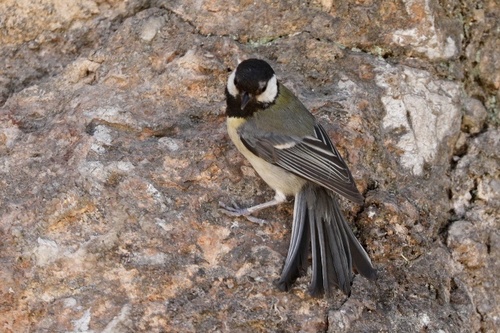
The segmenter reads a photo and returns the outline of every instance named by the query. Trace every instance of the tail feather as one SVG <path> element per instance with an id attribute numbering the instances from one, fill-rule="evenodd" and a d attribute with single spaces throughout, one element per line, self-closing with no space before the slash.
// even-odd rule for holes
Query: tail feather
<path id="1" fill-rule="evenodd" d="M 370 259 L 368 255 L 364 249 L 356 238 L 345 219 L 343 224 L 347 235 L 349 239 L 349 245 L 352 257 L 353 267 L 356 272 L 369 279 L 372 280 L 376 279 L 377 276 L 376 271 L 373 267 Z"/>
<path id="2" fill-rule="evenodd" d="M 279 289 L 284 291 L 288 291 L 292 283 L 300 276 L 305 275 L 308 264 L 308 254 L 310 238 L 309 219 L 307 209 L 303 209 L 303 205 L 295 205 L 294 210 L 294 221 L 292 225 L 292 234 L 287 257 L 285 263 L 278 285 Z M 300 192 L 296 197 L 297 201 L 304 202 L 304 192 Z"/>
<path id="3" fill-rule="evenodd" d="M 312 185 L 306 187 L 296 195 L 290 247 L 282 274 L 278 284 L 281 289 L 288 290 L 290 286 L 298 276 L 304 275 L 307 265 L 307 259 L 310 245 L 312 256 L 312 276 L 309 288 L 312 295 L 316 295 L 326 292 L 330 292 L 336 286 L 348 295 L 351 288 L 353 268 L 362 275 L 371 279 L 376 278 L 376 273 L 366 252 L 355 237 L 341 211 L 334 193 L 321 187 Z"/>
<path id="4" fill-rule="evenodd" d="M 324 224 L 327 232 L 324 236 L 328 242 L 329 248 L 326 266 L 327 265 L 333 267 L 333 271 L 328 275 L 330 281 L 331 281 L 341 289 L 345 293 L 349 295 L 352 278 L 352 263 L 350 250 L 345 232 L 340 223 L 332 223 L 327 220 L 328 215 L 318 220 L 318 224 Z M 337 214 L 333 214 L 333 221 L 338 221 Z M 330 290 L 330 285 L 325 286 L 325 290 Z"/>
<path id="5" fill-rule="evenodd" d="M 318 237 L 315 231 L 315 218 L 313 214 L 307 223 L 311 226 L 310 229 L 314 232 L 311 232 L 311 241 L 312 263 L 312 273 L 311 282 L 309 288 L 313 296 L 323 293 L 323 276 L 321 258 L 322 258 L 318 241 Z M 302 223 L 294 218 L 294 223 Z M 300 204 L 307 210 L 306 205 Z"/>

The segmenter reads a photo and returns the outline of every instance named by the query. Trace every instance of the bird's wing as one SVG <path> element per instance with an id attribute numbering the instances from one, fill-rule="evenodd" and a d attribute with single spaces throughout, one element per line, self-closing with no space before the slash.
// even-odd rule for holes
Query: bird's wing
<path id="1" fill-rule="evenodd" d="M 356 187 L 352 176 L 346 164 L 333 144 L 323 128 L 319 123 L 314 126 L 314 136 L 297 137 L 273 133 L 267 133 L 259 135 L 252 131 L 248 131 L 240 132 L 240 137 L 244 145 L 252 152 L 266 161 L 279 166 L 295 174 L 341 195 L 357 203 L 363 203 L 363 198 Z"/>

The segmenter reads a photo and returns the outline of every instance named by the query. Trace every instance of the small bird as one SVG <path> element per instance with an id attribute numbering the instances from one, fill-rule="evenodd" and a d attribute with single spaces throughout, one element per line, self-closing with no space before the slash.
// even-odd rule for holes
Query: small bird
<path id="1" fill-rule="evenodd" d="M 273 200 L 245 209 L 229 207 L 221 204 L 226 213 L 233 216 L 249 216 L 257 211 L 285 202 L 288 195 L 295 197 L 290 245 L 278 286 L 282 290 L 287 291 L 298 277 L 306 274 L 310 249 L 312 255 L 312 274 L 309 292 L 314 296 L 332 292 L 334 285 L 349 296 L 354 270 L 369 279 L 375 279 L 376 272 L 368 255 L 355 237 L 339 207 L 337 196 L 341 195 L 359 204 L 363 204 L 363 197 L 357 189 L 349 169 L 323 128 L 294 94 L 278 81 L 274 71 L 268 63 L 259 59 L 248 59 L 241 62 L 229 76 L 226 89 L 227 107 L 226 112 L 228 134 L 238 150 L 245 156 L 259 175 L 276 193 Z"/>

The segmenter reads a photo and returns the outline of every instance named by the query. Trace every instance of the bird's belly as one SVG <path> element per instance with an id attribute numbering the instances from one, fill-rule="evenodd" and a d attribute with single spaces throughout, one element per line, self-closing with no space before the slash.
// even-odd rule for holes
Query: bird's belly
<path id="1" fill-rule="evenodd" d="M 279 192 L 287 196 L 294 195 L 299 192 L 306 182 L 306 180 L 295 175 L 287 171 L 282 168 L 269 163 L 255 156 L 253 160 L 249 160 L 253 167 L 262 179 L 272 188 L 277 192 Z"/>

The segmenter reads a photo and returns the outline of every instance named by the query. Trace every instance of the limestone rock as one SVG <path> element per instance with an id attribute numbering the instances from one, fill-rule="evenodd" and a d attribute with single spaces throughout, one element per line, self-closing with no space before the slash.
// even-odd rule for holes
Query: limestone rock
<path id="1" fill-rule="evenodd" d="M 80 0 L 65 4 L 59 1 L 31 2 L 4 1 L 0 6 L 0 54 L 3 66 L 0 70 L 0 326 L 2 332 L 278 332 L 356 332 L 379 331 L 493 332 L 500 324 L 498 291 L 499 219 L 498 193 L 499 183 L 498 133 L 494 100 L 495 76 L 493 42 L 479 43 L 481 31 L 487 31 L 498 21 L 498 4 L 490 2 L 463 18 L 455 13 L 474 4 L 467 2 L 406 1 L 390 4 L 367 1 L 350 4 L 331 1 L 291 2 L 205 1 L 147 1 L 107 2 Z M 287 294 L 273 286 L 282 268 L 290 235 L 292 204 L 258 214 L 270 222 L 262 227 L 218 212 L 218 201 L 248 205 L 264 202 L 273 195 L 229 141 L 226 132 L 224 90 L 228 73 L 243 59 L 256 56 L 271 62 L 279 77 L 319 119 L 346 160 L 366 200 L 364 208 L 344 202 L 345 213 L 376 266 L 380 278 L 374 283 L 356 276 L 350 298 L 339 292 L 330 299 L 312 299 L 307 292 L 309 276 L 301 277 Z"/>

